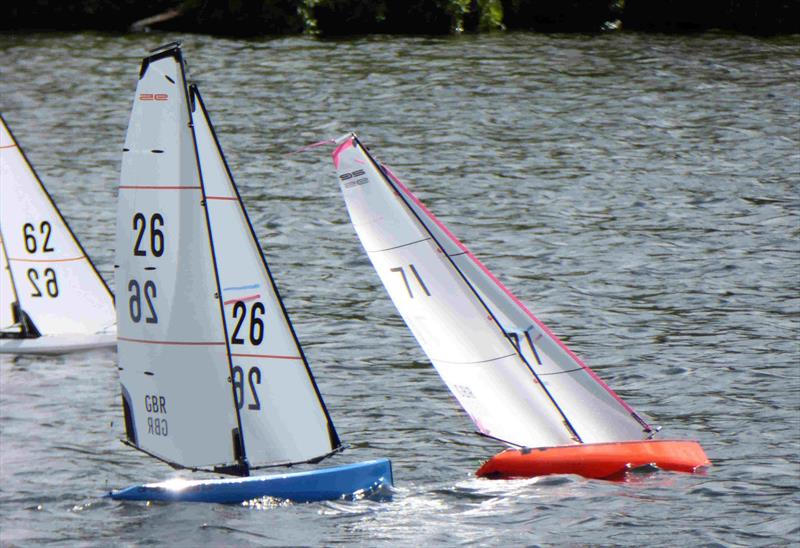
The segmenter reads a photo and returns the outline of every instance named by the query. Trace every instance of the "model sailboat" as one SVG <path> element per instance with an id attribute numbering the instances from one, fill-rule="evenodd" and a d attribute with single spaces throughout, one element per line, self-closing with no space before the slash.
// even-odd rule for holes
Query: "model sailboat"
<path id="1" fill-rule="evenodd" d="M 0 296 L 0 353 L 60 353 L 116 345 L 113 296 L 104 281 L 72 232 L 0 115 L 0 264 L 1 291 Z"/>
<path id="2" fill-rule="evenodd" d="M 478 471 L 479 476 L 498 478 L 570 473 L 598 478 L 611 476 L 632 467 L 654 464 L 663 469 L 689 471 L 710 463 L 697 442 L 650 439 L 657 431 L 618 396 L 514 296 L 385 166 L 378 164 L 353 133 L 339 141 L 333 158 L 351 221 L 373 265 L 402 317 L 449 388 L 483 435 L 515 447 L 495 456 Z"/>
<path id="3" fill-rule="evenodd" d="M 180 45 L 171 43 L 143 60 L 124 149 L 118 205 L 116 282 L 120 297 L 117 302 L 119 367 L 127 443 L 175 467 L 246 476 L 256 468 L 303 463 L 313 463 L 343 449 L 280 298 L 196 87 L 187 85 Z M 379 460 L 281 475 L 158 483 L 137 486 L 111 493 L 112 498 L 135 500 L 172 500 L 232 503 L 268 496 L 303 502 L 339 498 L 393 483 L 389 460 Z"/>

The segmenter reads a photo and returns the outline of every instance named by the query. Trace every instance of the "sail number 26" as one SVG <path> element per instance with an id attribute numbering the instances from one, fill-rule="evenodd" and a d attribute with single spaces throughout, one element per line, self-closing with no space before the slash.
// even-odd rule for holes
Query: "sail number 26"
<path id="1" fill-rule="evenodd" d="M 253 410 L 261 410 L 260 401 L 256 389 L 256 385 L 261 383 L 261 370 L 257 367 L 250 367 L 247 373 L 247 380 L 249 385 L 251 398 L 253 402 L 248 404 L 248 409 Z M 237 366 L 232 367 L 232 381 L 237 408 L 241 410 L 245 402 L 244 375 L 243 367 Z"/>
<path id="2" fill-rule="evenodd" d="M 132 220 L 132 228 L 136 236 L 133 248 L 133 255 L 143 257 L 150 255 L 157 258 L 163 255 L 165 247 L 165 239 L 163 229 L 165 222 L 163 216 L 159 213 L 153 213 L 149 219 L 141 212 L 136 212 Z M 128 285 L 129 297 L 129 314 L 132 321 L 138 324 L 143 318 L 146 324 L 158 324 L 158 318 L 155 307 L 155 300 L 157 296 L 157 288 L 154 280 L 146 280 L 142 283 L 135 279 L 130 279 Z M 144 240 L 147 233 L 148 238 Z"/>
<path id="3" fill-rule="evenodd" d="M 262 342 L 264 335 L 264 323 L 261 318 L 265 312 L 265 307 L 263 303 L 259 302 L 254 302 L 250 310 L 249 342 L 254 346 L 258 346 Z M 232 312 L 233 319 L 237 321 L 231 336 L 231 344 L 244 344 L 245 340 L 239 335 L 241 329 L 247 315 L 247 305 L 242 301 L 237 301 L 234 305 Z"/>

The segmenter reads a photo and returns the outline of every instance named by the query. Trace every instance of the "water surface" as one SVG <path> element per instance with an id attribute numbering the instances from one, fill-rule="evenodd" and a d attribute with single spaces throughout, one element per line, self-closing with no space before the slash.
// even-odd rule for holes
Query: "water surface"
<path id="1" fill-rule="evenodd" d="M 182 474 L 119 444 L 123 429 L 114 352 L 3 360 L 0 369 L 0 539 L 3 546 L 162 543 L 173 545 L 466 544 L 774 545 L 800 542 L 800 367 L 800 215 L 800 45 L 795 37 L 768 39 L 712 34 L 678 37 L 628 34 L 591 36 L 512 34 L 418 39 L 387 37 L 329 41 L 301 37 L 252 41 L 186 36 L 184 50 L 339 433 L 352 446 L 335 463 L 385 456 L 393 459 L 397 486 L 392 503 L 368 501 L 250 507 L 116 503 L 102 497 L 108 489 Z M 449 394 L 393 308 L 351 229 L 326 149 L 287 156 L 296 147 L 357 129 L 361 137 L 499 277 L 636 409 L 664 427 L 663 437 L 699 439 L 715 465 L 706 475 L 653 474 L 625 484 L 561 477 L 501 482 L 474 479 L 473 471 L 500 446 L 472 435 L 473 427 Z M 33 34 L 0 36 L 0 110 L 102 274 L 112 282 L 115 202 L 121 150 L 142 53 L 176 36 L 158 35 Z"/>

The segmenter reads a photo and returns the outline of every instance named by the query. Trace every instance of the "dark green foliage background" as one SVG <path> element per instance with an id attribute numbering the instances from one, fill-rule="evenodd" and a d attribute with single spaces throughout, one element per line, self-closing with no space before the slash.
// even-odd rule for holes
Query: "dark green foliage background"
<path id="1" fill-rule="evenodd" d="M 697 32 L 715 28 L 752 34 L 800 33 L 800 0 L 21 0 L 6 2 L 0 28 L 5 31 L 90 29 L 110 31 L 126 31 L 136 21 L 175 9 L 181 14 L 151 25 L 158 29 L 242 36 L 296 34 L 309 31 L 329 36 L 376 34 L 445 34 L 462 31 L 486 31 L 517 29 L 544 32 L 596 32 L 618 28 L 650 32 Z"/>

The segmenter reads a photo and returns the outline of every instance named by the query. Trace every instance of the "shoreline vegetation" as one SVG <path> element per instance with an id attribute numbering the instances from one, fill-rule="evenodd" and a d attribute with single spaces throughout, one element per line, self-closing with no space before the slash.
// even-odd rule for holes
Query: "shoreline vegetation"
<path id="1" fill-rule="evenodd" d="M 754 35 L 800 34 L 800 0 L 13 0 L 6 5 L 0 27 L 1 32 L 88 30 L 119 32 L 138 32 L 152 30 L 191 32 L 228 36 L 255 36 L 313 34 L 325 37 L 354 36 L 372 34 L 445 35 L 465 32 L 501 32 L 505 30 L 523 30 L 537 32 L 614 32 L 626 30 L 662 33 L 692 33 L 715 29 Z"/>

